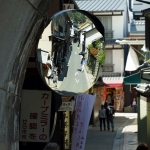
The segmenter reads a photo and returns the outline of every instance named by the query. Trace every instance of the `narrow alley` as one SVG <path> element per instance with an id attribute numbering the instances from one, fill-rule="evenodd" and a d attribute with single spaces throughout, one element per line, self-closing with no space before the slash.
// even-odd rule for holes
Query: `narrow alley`
<path id="1" fill-rule="evenodd" d="M 114 122 L 115 128 L 114 132 L 108 131 L 109 130 L 103 131 L 105 130 L 100 131 L 99 125 L 99 121 L 98 120 L 94 126 L 89 126 L 87 134 L 85 146 L 85 150 L 136 150 L 137 144 L 138 146 L 137 137 L 137 113 L 115 113 Z"/>

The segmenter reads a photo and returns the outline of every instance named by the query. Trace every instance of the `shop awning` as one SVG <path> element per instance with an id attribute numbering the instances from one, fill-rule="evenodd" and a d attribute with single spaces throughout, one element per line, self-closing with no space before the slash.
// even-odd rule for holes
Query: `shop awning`
<path id="1" fill-rule="evenodd" d="M 133 85 L 141 83 L 141 79 L 140 72 L 133 74 L 124 78 L 124 84 L 127 85 Z"/>
<path id="2" fill-rule="evenodd" d="M 125 77 L 104 77 L 102 78 L 104 83 L 108 84 L 110 86 L 107 88 L 123 87 L 123 78 Z"/>
<path id="3" fill-rule="evenodd" d="M 107 84 L 103 82 L 102 77 L 99 77 L 95 84 L 93 85 L 96 86 L 110 86 L 108 85 Z"/>

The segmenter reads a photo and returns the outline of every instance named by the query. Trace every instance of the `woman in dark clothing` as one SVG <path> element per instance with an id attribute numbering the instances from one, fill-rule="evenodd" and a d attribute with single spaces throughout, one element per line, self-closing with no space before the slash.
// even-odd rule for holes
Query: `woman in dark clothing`
<path id="1" fill-rule="evenodd" d="M 105 110 L 104 105 L 101 105 L 101 110 L 100 108 L 99 113 L 100 127 L 100 131 L 102 131 L 102 124 L 103 122 L 104 130 L 106 130 L 105 120 L 106 114 L 106 108 Z"/>
<path id="2" fill-rule="evenodd" d="M 108 105 L 107 99 L 106 101 L 105 99 L 104 108 L 106 109 Z"/>

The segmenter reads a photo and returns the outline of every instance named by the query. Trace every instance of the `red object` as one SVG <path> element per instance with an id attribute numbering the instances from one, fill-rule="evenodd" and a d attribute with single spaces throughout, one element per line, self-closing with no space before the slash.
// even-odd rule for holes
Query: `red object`
<path id="1" fill-rule="evenodd" d="M 106 88 L 112 88 L 119 87 L 123 87 L 123 83 L 121 84 L 107 84 L 110 85 Z"/>
<path id="2" fill-rule="evenodd" d="M 107 84 L 108 85 L 110 85 L 106 88 L 112 88 L 119 87 L 123 87 L 123 77 L 105 77 L 101 80 L 103 80 L 103 82 Z"/>

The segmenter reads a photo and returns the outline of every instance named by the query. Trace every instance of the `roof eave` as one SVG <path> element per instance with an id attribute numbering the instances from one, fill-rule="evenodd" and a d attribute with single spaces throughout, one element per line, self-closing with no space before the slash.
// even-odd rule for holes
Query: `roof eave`
<path id="1" fill-rule="evenodd" d="M 145 0 L 137 0 L 135 1 L 144 2 L 142 3 L 150 4 L 150 2 L 149 2 Z"/>
<path id="2" fill-rule="evenodd" d="M 124 11 L 120 10 L 114 10 L 112 11 L 89 11 L 91 14 L 96 15 L 122 15 L 123 13 L 122 12 Z"/>

